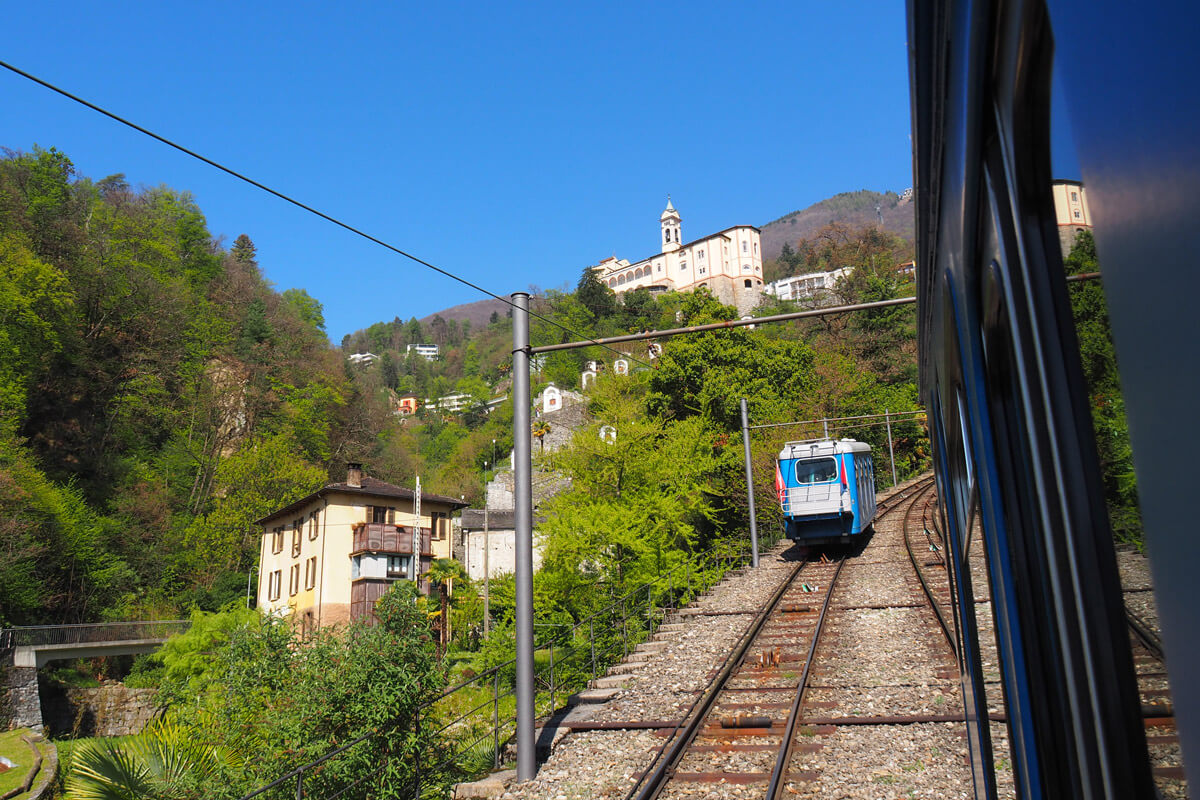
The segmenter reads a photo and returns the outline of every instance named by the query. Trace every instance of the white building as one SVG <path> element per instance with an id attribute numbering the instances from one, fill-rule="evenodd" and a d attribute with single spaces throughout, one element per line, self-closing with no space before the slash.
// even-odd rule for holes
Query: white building
<path id="1" fill-rule="evenodd" d="M 434 410 L 442 410 L 456 413 L 470 408 L 475 402 L 474 396 L 466 393 L 456 393 L 436 398 L 426 398 L 424 407 Z M 485 411 L 489 413 L 504 402 L 508 398 L 507 394 L 488 400 L 484 405 Z"/>
<path id="2" fill-rule="evenodd" d="M 414 352 L 426 359 L 428 361 L 434 361 L 440 356 L 440 349 L 438 345 L 434 344 L 408 344 L 406 347 L 406 354 Z"/>
<path id="3" fill-rule="evenodd" d="M 348 359 L 352 364 L 362 366 L 369 366 L 375 363 L 380 358 L 375 354 L 368 352 L 364 353 L 357 353 L 349 355 Z"/>
<path id="4" fill-rule="evenodd" d="M 1062 252 L 1065 257 L 1072 249 L 1077 232 L 1086 229 L 1090 230 L 1093 226 L 1085 188 L 1081 182 L 1063 179 L 1054 181 L 1051 185 Z"/>
<path id="5" fill-rule="evenodd" d="M 837 281 L 847 276 L 853 268 L 843 267 L 829 272 L 811 273 L 789 277 L 773 282 L 766 287 L 765 293 L 773 295 L 782 300 L 794 300 L 820 299 L 831 294 L 836 285 Z"/>
<path id="6" fill-rule="evenodd" d="M 593 268 L 607 285 L 618 293 L 645 287 L 652 291 L 692 291 L 704 286 L 723 303 L 736 306 L 740 313 L 746 313 L 757 305 L 763 292 L 760 229 L 747 225 L 736 226 L 687 243 L 682 243 L 681 218 L 668 197 L 667 207 L 660 216 L 661 250 L 658 254 L 634 263 L 611 256 Z"/>

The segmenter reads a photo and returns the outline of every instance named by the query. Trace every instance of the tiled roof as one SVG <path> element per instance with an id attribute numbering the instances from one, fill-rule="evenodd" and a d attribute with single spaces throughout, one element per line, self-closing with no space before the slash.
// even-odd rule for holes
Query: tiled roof
<path id="1" fill-rule="evenodd" d="M 491 531 L 510 530 L 515 529 L 515 512 L 511 510 L 489 510 L 487 515 L 488 519 L 488 527 Z M 462 512 L 460 523 L 463 530 L 483 530 L 484 526 L 485 513 L 484 509 L 466 509 Z M 535 525 L 546 522 L 546 517 L 535 514 L 532 521 Z"/>
<path id="2" fill-rule="evenodd" d="M 290 515 L 300 508 L 323 496 L 332 493 L 344 493 L 375 497 L 397 498 L 411 500 L 415 498 L 415 491 L 363 475 L 361 487 L 352 486 L 344 482 L 326 484 L 315 492 L 280 509 L 259 520 L 255 524 L 261 525 L 277 517 Z M 459 499 L 430 493 L 422 492 L 422 501 L 431 502 L 448 505 L 453 509 L 463 508 L 468 504 Z"/>

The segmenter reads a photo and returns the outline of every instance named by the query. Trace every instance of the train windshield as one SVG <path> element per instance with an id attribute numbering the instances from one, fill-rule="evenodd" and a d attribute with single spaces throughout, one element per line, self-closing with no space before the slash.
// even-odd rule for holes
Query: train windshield
<path id="1" fill-rule="evenodd" d="M 836 462 L 833 458 L 820 458 L 816 459 L 795 462 L 795 476 L 798 484 L 803 485 L 834 481 L 838 474 Z"/>

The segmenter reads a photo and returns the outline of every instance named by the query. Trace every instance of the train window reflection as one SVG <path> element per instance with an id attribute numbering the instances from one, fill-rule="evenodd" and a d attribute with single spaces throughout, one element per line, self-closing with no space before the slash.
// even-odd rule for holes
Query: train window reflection
<path id="1" fill-rule="evenodd" d="M 795 471 L 797 484 L 804 485 L 831 481 L 837 479 L 837 467 L 833 458 L 822 458 L 813 460 L 796 462 Z"/>

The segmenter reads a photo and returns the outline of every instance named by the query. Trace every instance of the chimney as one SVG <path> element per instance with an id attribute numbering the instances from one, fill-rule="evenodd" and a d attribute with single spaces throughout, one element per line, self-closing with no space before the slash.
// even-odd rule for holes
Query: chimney
<path id="1" fill-rule="evenodd" d="M 362 467 L 361 463 L 349 462 L 347 465 L 347 475 L 346 482 L 349 487 L 362 488 Z"/>

